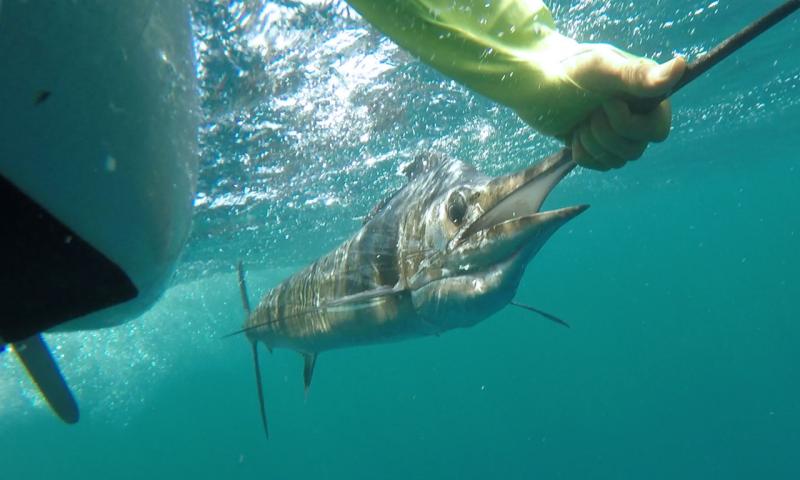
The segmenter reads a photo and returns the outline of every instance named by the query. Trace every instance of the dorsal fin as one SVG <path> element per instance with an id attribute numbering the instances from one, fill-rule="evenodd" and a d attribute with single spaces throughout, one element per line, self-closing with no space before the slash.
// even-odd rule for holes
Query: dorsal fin
<path id="1" fill-rule="evenodd" d="M 313 372 L 315 365 L 317 356 L 316 352 L 312 354 L 306 353 L 303 354 L 304 360 L 304 390 L 307 395 L 312 380 Z"/>
<path id="2" fill-rule="evenodd" d="M 367 224 L 371 220 L 380 212 L 382 211 L 392 198 L 396 196 L 398 192 L 402 190 L 402 188 L 396 190 L 390 194 L 379 201 L 372 209 L 368 214 L 363 217 L 362 226 Z"/>
<path id="3" fill-rule="evenodd" d="M 251 313 L 251 309 L 249 301 L 248 296 L 243 265 L 241 259 L 237 264 L 238 286 L 239 284 L 240 294 L 244 310 L 247 320 Z"/>
<path id="4" fill-rule="evenodd" d="M 409 182 L 412 181 L 417 177 L 428 172 L 440 164 L 446 158 L 441 155 L 430 151 L 426 151 L 418 154 L 410 162 L 402 164 L 399 168 L 399 172 L 406 177 Z M 379 201 L 363 219 L 362 225 L 365 225 L 386 207 L 386 206 L 405 186 L 394 191 Z"/>
<path id="5" fill-rule="evenodd" d="M 440 154 L 430 151 L 424 151 L 416 155 L 412 161 L 400 167 L 400 172 L 410 181 L 417 177 L 430 171 L 440 164 L 446 158 Z"/>

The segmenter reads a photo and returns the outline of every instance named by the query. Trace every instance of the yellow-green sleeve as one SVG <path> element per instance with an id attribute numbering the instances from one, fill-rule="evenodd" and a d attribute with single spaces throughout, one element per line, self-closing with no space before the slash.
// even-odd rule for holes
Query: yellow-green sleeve
<path id="1" fill-rule="evenodd" d="M 556 31 L 551 13 L 540 0 L 348 0 L 349 4 L 367 20 L 402 47 L 443 73 L 477 92 L 511 108 L 525 121 L 543 133 L 561 135 L 569 133 L 601 100 L 577 86 L 565 73 L 565 60 L 578 54 L 584 47 Z"/>

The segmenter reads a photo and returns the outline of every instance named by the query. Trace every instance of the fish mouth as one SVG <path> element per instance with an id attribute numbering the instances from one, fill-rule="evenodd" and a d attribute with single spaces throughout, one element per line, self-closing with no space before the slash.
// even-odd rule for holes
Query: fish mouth
<path id="1" fill-rule="evenodd" d="M 485 252 L 490 243 L 493 250 L 498 253 L 505 252 L 505 257 L 516 254 L 523 250 L 529 250 L 535 253 L 558 228 L 587 209 L 589 205 L 580 205 L 540 212 L 541 207 L 547 196 L 554 188 L 576 165 L 569 149 L 564 149 L 531 167 L 508 175 L 495 178 L 489 182 L 477 201 L 481 213 L 454 238 L 450 246 L 453 251 L 468 248 L 472 249 L 479 248 Z"/>

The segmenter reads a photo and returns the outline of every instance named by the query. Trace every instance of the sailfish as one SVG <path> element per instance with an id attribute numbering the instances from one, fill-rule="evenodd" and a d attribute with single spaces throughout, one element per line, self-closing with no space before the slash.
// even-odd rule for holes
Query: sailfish
<path id="1" fill-rule="evenodd" d="M 568 147 L 535 165 L 508 175 L 490 178 L 463 161 L 433 155 L 418 157 L 406 171 L 410 182 L 376 207 L 360 230 L 337 248 L 269 291 L 251 312 L 241 262 L 239 266 L 239 284 L 246 315 L 244 327 L 234 334 L 245 333 L 252 345 L 263 428 L 268 433 L 257 348 L 260 341 L 270 348 L 290 348 L 304 355 L 304 385 L 309 388 L 318 353 L 328 350 L 440 334 L 451 329 L 471 327 L 510 304 L 525 308 L 566 326 L 560 318 L 512 300 L 528 264 L 556 230 L 588 208 L 588 204 L 547 211 L 539 211 L 547 195 L 576 165 Z M 800 0 L 788 0 L 730 37 L 690 64 L 680 81 L 662 97 L 631 100 L 632 112 L 646 112 L 761 34 L 800 9 Z"/>
<path id="2" fill-rule="evenodd" d="M 438 155 L 420 155 L 405 170 L 409 183 L 376 206 L 356 235 L 266 293 L 253 311 L 250 307 L 241 262 L 238 269 L 240 290 L 246 315 L 244 327 L 236 333 L 245 333 L 252 346 L 263 429 L 268 434 L 257 346 L 260 341 L 269 349 L 284 348 L 295 350 L 304 357 L 304 386 L 309 389 L 318 354 L 328 350 L 442 334 L 449 330 L 473 326 L 510 304 L 521 306 L 565 325 L 558 317 L 512 301 L 526 267 L 547 240 L 561 226 L 588 208 L 587 204 L 540 212 L 545 196 L 576 166 L 567 148 L 533 166 L 511 174 L 491 178 L 465 162 Z"/>

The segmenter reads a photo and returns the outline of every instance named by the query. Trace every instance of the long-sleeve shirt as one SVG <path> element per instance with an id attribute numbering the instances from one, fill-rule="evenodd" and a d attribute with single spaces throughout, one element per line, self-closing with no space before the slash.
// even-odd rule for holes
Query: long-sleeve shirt
<path id="1" fill-rule="evenodd" d="M 581 44 L 556 32 L 553 16 L 541 0 L 347 0 L 350 5 L 371 23 L 398 44 L 426 63 L 477 92 L 516 111 L 522 119 L 544 133 L 555 135 L 565 135 L 602 101 L 601 97 L 580 87 L 568 75 L 568 60 L 596 45 Z M 631 56 L 625 52 L 603 45 L 624 56 Z"/>

